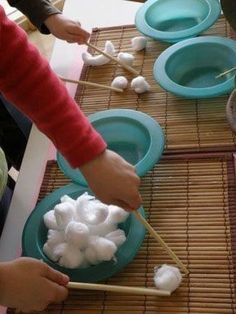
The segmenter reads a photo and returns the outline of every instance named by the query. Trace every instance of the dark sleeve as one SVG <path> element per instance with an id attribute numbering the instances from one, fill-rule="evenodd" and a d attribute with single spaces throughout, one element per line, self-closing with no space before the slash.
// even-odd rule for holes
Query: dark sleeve
<path id="1" fill-rule="evenodd" d="M 49 30 L 44 23 L 44 22 L 50 15 L 57 14 L 61 13 L 61 11 L 54 7 L 50 2 L 50 0 L 7 0 L 10 5 L 17 8 L 21 12 L 28 17 L 32 24 L 36 26 L 42 34 L 49 34 L 50 32 Z"/>

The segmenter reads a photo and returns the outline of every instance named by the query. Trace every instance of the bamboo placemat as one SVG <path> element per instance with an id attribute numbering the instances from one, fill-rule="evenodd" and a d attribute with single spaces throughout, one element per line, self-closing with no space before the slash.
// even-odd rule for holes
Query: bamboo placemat
<path id="1" fill-rule="evenodd" d="M 232 133 L 225 117 L 225 107 L 228 96 L 219 97 L 212 99 L 188 100 L 179 98 L 165 91 L 156 84 L 152 74 L 152 70 L 154 62 L 161 52 L 168 47 L 168 44 L 159 42 L 149 39 L 146 51 L 134 53 L 135 57 L 134 68 L 141 71 L 141 75 L 145 76 L 150 84 L 152 89 L 150 92 L 139 95 L 132 91 L 130 88 L 123 93 L 117 93 L 96 88 L 81 86 L 78 87 L 75 99 L 79 103 L 86 114 L 90 114 L 102 110 L 117 108 L 125 108 L 137 110 L 147 113 L 159 122 L 164 131 L 166 139 L 166 152 L 173 152 L 185 151 L 231 150 L 235 150 L 235 137 Z M 104 50 L 104 44 L 106 40 L 111 40 L 117 51 L 126 51 L 131 48 L 130 40 L 134 37 L 140 35 L 134 26 L 122 26 L 109 28 L 95 29 L 92 34 L 91 42 L 100 48 Z M 131 83 L 133 76 L 119 67 L 113 61 L 108 64 L 98 67 L 84 66 L 81 79 L 108 85 L 110 85 L 113 79 L 118 75 L 125 75 Z M 204 34 L 232 37 L 231 30 L 223 17 Z"/>
<path id="2" fill-rule="evenodd" d="M 233 158 L 231 153 L 210 155 L 206 154 L 199 154 L 176 156 L 165 156 L 160 163 L 142 179 L 141 192 L 143 199 L 143 205 L 146 211 L 149 223 L 161 234 L 163 238 L 190 270 L 190 276 L 184 279 L 181 285 L 171 297 L 160 297 L 125 295 L 115 293 L 88 291 L 72 291 L 65 303 L 50 306 L 44 313 L 63 314 L 69 314 L 77 312 L 81 314 L 122 314 L 126 313 L 143 314 L 156 313 L 160 314 L 169 313 L 199 313 L 204 314 L 235 313 L 236 309 L 235 288 L 235 233 L 236 229 L 235 218 L 236 208 L 235 195 L 236 191 Z M 134 260 L 122 272 L 106 281 L 110 284 L 153 287 L 153 269 L 155 265 L 172 262 L 156 241 L 147 234 L 142 246 Z M 39 197 L 39 200 L 56 189 L 70 182 L 60 171 L 55 161 L 50 161 L 47 166 Z"/>

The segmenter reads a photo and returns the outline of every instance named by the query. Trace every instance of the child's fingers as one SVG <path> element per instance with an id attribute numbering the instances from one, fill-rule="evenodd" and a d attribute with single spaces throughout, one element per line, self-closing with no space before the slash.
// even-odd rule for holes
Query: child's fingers
<path id="1" fill-rule="evenodd" d="M 45 271 L 45 272 L 44 276 L 48 279 L 60 285 L 64 285 L 65 287 L 69 281 L 69 277 L 66 275 L 58 271 L 53 269 L 48 266 Z"/>

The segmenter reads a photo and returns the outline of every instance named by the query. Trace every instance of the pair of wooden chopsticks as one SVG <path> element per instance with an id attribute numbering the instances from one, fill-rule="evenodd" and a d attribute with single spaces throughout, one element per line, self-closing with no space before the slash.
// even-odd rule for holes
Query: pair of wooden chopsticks
<path id="1" fill-rule="evenodd" d="M 134 294 L 141 295 L 164 296 L 169 296 L 172 294 L 168 291 L 157 289 L 146 288 L 140 287 L 120 286 L 100 284 L 83 283 L 75 282 L 69 282 L 67 286 L 69 288 L 74 289 L 97 290 L 114 292 Z M 168 246 L 161 237 L 138 211 L 134 211 L 133 213 L 138 220 L 142 223 L 149 232 L 162 246 L 176 263 L 184 272 L 186 274 L 190 273 L 189 272 L 182 262 L 179 259 L 176 255 Z"/>
<path id="2" fill-rule="evenodd" d="M 234 67 L 230 69 L 224 72 L 223 72 L 216 76 L 216 78 L 219 78 L 224 76 L 232 72 L 232 71 L 236 71 L 236 67 Z"/>

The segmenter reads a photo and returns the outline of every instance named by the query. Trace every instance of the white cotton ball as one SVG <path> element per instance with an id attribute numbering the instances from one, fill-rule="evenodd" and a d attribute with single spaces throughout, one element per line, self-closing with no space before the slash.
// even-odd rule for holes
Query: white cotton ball
<path id="1" fill-rule="evenodd" d="M 62 196 L 60 200 L 61 200 L 62 203 L 66 202 L 71 203 L 75 208 L 76 204 L 76 201 L 67 195 L 63 195 L 65 196 Z"/>
<path id="2" fill-rule="evenodd" d="M 99 263 L 100 261 L 98 259 L 97 253 L 94 249 L 94 248 L 89 246 L 89 247 L 86 248 L 84 252 L 85 260 L 90 264 L 95 265 Z"/>
<path id="3" fill-rule="evenodd" d="M 82 249 L 86 247 L 88 242 L 89 236 L 89 228 L 84 224 L 79 222 L 73 221 L 71 221 L 67 226 L 65 230 L 65 237 L 68 243 L 72 244 L 73 245 L 79 249 Z"/>
<path id="4" fill-rule="evenodd" d="M 154 281 L 157 288 L 171 292 L 172 292 L 178 288 L 182 280 L 182 275 L 180 271 L 177 267 L 171 266 L 165 264 L 160 267 L 156 267 L 154 270 Z"/>
<path id="5" fill-rule="evenodd" d="M 139 76 L 135 78 L 131 81 L 131 88 L 137 93 L 143 93 L 150 90 L 150 86 L 143 76 Z"/>
<path id="6" fill-rule="evenodd" d="M 115 224 L 113 224 L 106 220 L 106 221 L 100 224 L 96 225 L 88 225 L 90 231 L 90 235 L 104 236 L 116 230 L 117 229 L 117 225 Z"/>
<path id="7" fill-rule="evenodd" d="M 134 57 L 132 54 L 124 52 L 120 52 L 119 54 L 118 52 L 117 59 L 119 60 L 123 63 L 127 65 L 131 66 L 133 65 Z"/>
<path id="8" fill-rule="evenodd" d="M 54 249 L 48 245 L 48 243 L 46 242 L 43 247 L 43 251 L 46 256 L 51 260 L 54 262 L 57 262 L 59 258 L 59 256 L 54 253 Z"/>
<path id="9" fill-rule="evenodd" d="M 60 229 L 64 229 L 67 225 L 73 218 L 75 214 L 75 210 L 74 206 L 70 203 L 69 202 L 66 202 L 58 204 L 54 207 L 54 212 L 57 223 Z"/>
<path id="10" fill-rule="evenodd" d="M 112 87 L 123 89 L 126 89 L 128 85 L 128 79 L 127 81 L 126 77 L 122 76 L 118 76 L 114 78 L 111 84 Z"/>
<path id="11" fill-rule="evenodd" d="M 48 211 L 48 212 L 44 214 L 43 218 L 45 226 L 49 229 L 57 229 L 59 228 L 57 224 L 56 218 L 54 212 L 54 210 L 52 210 Z"/>
<path id="12" fill-rule="evenodd" d="M 62 255 L 63 253 L 64 248 L 66 244 L 67 243 L 60 243 L 54 246 L 49 246 L 47 242 L 46 242 L 43 247 L 43 251 L 48 257 L 50 259 L 55 262 L 57 262 Z"/>
<path id="13" fill-rule="evenodd" d="M 113 224 L 117 224 L 121 223 L 125 221 L 129 215 L 129 213 L 120 207 L 119 207 L 115 205 L 110 205 L 108 206 L 109 212 L 109 214 L 107 218 L 107 223 Z"/>
<path id="14" fill-rule="evenodd" d="M 50 247 L 54 248 L 57 245 L 61 243 L 65 242 L 65 236 L 64 231 L 53 230 L 51 229 L 49 230 L 48 231 L 47 239 L 47 243 Z"/>
<path id="15" fill-rule="evenodd" d="M 77 216 L 79 217 L 80 221 L 84 222 L 87 224 L 96 225 L 101 223 L 105 221 L 108 215 L 108 205 L 104 204 L 101 202 L 97 200 L 88 200 L 88 196 L 85 196 L 83 200 L 82 197 L 77 203 L 76 209 L 77 211 Z"/>
<path id="16" fill-rule="evenodd" d="M 122 245 L 126 240 L 126 236 L 124 231 L 120 229 L 118 229 L 106 235 L 105 238 L 113 242 L 118 247 Z"/>
<path id="17" fill-rule="evenodd" d="M 95 237 L 90 237 L 89 245 L 88 248 L 90 248 L 90 258 L 91 256 L 95 259 L 96 257 L 98 261 L 108 261 L 112 260 L 115 256 L 114 255 L 117 250 L 117 246 L 112 242 L 109 240 L 102 237 L 101 237 L 93 236 Z M 91 248 L 94 252 L 93 255 L 91 250 Z M 89 255 L 87 254 L 85 253 L 85 256 Z"/>
<path id="18" fill-rule="evenodd" d="M 59 265 L 64 267 L 72 269 L 72 268 L 76 268 L 80 267 L 84 260 L 84 252 L 83 254 L 80 250 L 69 244 L 66 244 L 63 249 L 63 253 L 62 253 L 60 258 L 59 259 Z"/>
<path id="19" fill-rule="evenodd" d="M 139 51 L 145 48 L 146 48 L 147 42 L 147 38 L 142 36 L 137 36 L 139 37 L 135 37 L 131 39 L 131 43 L 132 47 L 135 51 Z"/>
<path id="20" fill-rule="evenodd" d="M 94 56 L 87 52 L 83 52 L 85 53 L 82 53 L 82 58 L 85 64 L 91 65 L 94 66 L 100 66 L 108 63 L 111 60 L 102 54 Z M 112 56 L 114 56 L 115 52 L 115 50 L 114 46 L 111 41 L 106 41 L 104 50 L 103 51 L 108 54 Z"/>

